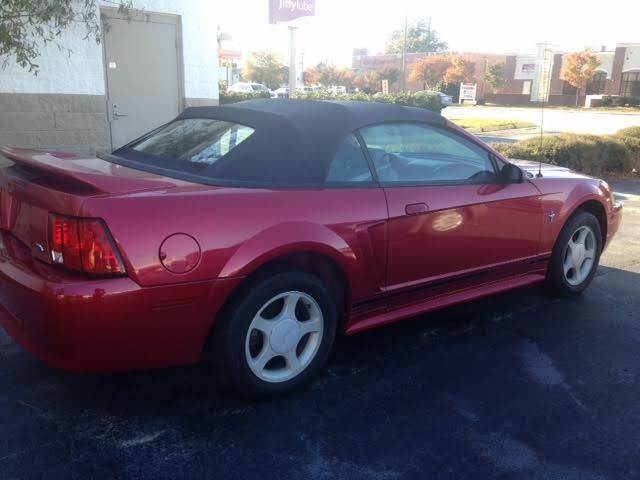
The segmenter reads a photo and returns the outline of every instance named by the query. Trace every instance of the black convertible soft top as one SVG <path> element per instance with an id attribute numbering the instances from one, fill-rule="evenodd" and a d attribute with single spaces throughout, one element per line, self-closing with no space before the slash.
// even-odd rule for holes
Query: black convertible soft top
<path id="1" fill-rule="evenodd" d="M 218 183 L 253 184 L 272 183 L 292 185 L 303 184 L 317 184 L 324 181 L 330 164 L 340 144 L 350 133 L 368 125 L 386 122 L 425 122 L 444 126 L 444 118 L 429 110 L 375 102 L 353 102 L 271 99 L 245 101 L 225 106 L 188 108 L 176 119 L 202 118 L 222 120 L 248 126 L 255 132 L 209 169 L 199 171 L 197 175 L 207 179 L 204 183 Z M 145 160 L 127 148 L 136 144 L 136 141 L 113 154 L 134 161 Z"/>

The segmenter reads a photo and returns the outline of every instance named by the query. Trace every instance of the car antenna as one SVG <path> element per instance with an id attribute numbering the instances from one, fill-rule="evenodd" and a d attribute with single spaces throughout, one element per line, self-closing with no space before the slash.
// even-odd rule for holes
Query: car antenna
<path id="1" fill-rule="evenodd" d="M 539 166 L 539 170 L 536 176 L 538 178 L 542 177 L 542 164 L 543 142 L 544 120 L 544 110 L 545 98 L 543 94 L 541 105 L 541 112 L 540 135 L 540 153 Z"/>
<path id="2" fill-rule="evenodd" d="M 553 56 L 549 56 L 551 65 L 547 66 L 547 55 L 551 44 L 543 43 L 538 45 L 543 47 L 542 56 L 542 60 L 541 71 L 537 73 L 540 75 L 538 83 L 538 95 L 542 91 L 541 100 L 541 112 L 540 135 L 540 154 L 542 155 L 543 151 L 544 123 L 544 109 L 546 96 L 548 93 L 550 85 L 550 77 L 548 82 L 547 80 L 547 76 L 550 72 L 552 67 Z M 539 169 L 536 177 L 542 177 L 542 157 L 541 155 L 539 162 Z M 540 88 L 540 82 L 543 82 L 542 87 L 544 88 Z"/>

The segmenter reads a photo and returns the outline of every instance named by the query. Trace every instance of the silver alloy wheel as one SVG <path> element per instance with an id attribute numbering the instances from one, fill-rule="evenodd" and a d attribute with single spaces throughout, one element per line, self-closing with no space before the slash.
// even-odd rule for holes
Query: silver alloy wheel
<path id="1" fill-rule="evenodd" d="M 589 226 L 580 226 L 573 234 L 570 238 L 565 250 L 563 257 L 563 269 L 566 281 L 573 286 L 580 285 L 589 275 L 594 265 L 596 253 L 596 241 L 594 232 Z"/>
<path id="2" fill-rule="evenodd" d="M 314 359 L 322 340 L 324 323 L 322 311 L 314 298 L 304 292 L 290 291 L 275 296 L 265 303 L 254 317 L 249 327 L 245 342 L 245 354 L 247 362 L 252 372 L 263 381 L 273 383 L 285 382 L 294 378 L 302 372 Z"/>

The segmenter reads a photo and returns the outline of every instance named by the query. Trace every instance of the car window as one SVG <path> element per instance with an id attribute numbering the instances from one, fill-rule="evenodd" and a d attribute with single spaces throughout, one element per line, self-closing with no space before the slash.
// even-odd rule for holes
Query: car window
<path id="1" fill-rule="evenodd" d="M 386 183 L 416 184 L 435 183 L 491 183 L 496 181 L 495 169 L 489 152 L 449 130 L 425 124 L 412 124 L 390 123 L 371 126 L 362 129 L 361 134 L 371 155 L 379 180 Z"/>
<path id="2" fill-rule="evenodd" d="M 373 179 L 365 156 L 359 142 L 354 134 L 350 134 L 340 145 L 329 167 L 326 182 L 371 182 Z"/>
<path id="3" fill-rule="evenodd" d="M 153 156 L 197 164 L 212 165 L 255 132 L 252 128 L 234 123 L 224 121 L 209 119 L 190 118 L 175 121 L 163 127 L 147 138 L 132 147 L 133 150 Z"/>

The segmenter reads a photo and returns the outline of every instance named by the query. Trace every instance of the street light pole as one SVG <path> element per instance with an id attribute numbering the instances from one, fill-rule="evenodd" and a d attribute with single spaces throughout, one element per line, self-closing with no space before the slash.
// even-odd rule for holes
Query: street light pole
<path id="1" fill-rule="evenodd" d="M 294 95 L 296 87 L 296 54 L 295 37 L 295 33 L 296 27 L 293 26 L 289 26 L 290 36 L 290 51 L 289 74 L 289 96 L 291 97 Z"/>

